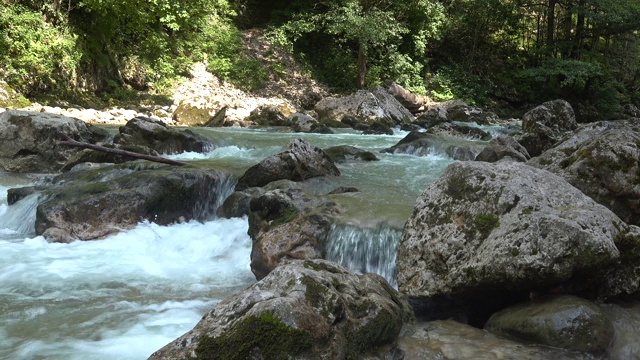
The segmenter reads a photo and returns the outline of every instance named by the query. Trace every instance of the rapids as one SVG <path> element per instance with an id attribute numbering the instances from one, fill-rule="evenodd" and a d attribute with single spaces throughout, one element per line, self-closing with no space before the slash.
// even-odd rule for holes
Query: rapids
<path id="1" fill-rule="evenodd" d="M 8 188 L 30 185 L 35 181 L 33 177 L 0 173 L 0 359 L 145 359 L 154 351 L 191 329 L 206 311 L 225 298 L 256 281 L 249 268 L 251 241 L 247 234 L 247 218 L 213 219 L 203 223 L 195 221 L 167 226 L 146 223 L 103 240 L 51 245 L 35 233 L 34 224 L 37 195 L 28 197 L 11 206 L 7 205 Z M 366 196 L 344 198 L 346 206 L 343 223 L 334 225 L 330 241 L 329 257 L 357 272 L 377 272 L 394 284 L 395 254 L 402 226 L 411 213 L 417 195 L 440 175 L 453 160 L 443 156 L 420 157 L 377 153 L 382 149 L 392 146 L 405 136 L 405 132 L 398 131 L 393 135 L 363 135 L 353 131 L 342 131 L 336 134 L 295 134 L 271 130 L 222 129 L 194 129 L 218 145 L 207 154 L 184 153 L 170 158 L 210 164 L 236 176 L 267 156 L 277 153 L 293 138 L 301 137 L 322 148 L 338 145 L 351 145 L 376 153 L 380 162 L 350 162 L 337 164 L 343 176 L 324 179 L 312 179 L 304 183 L 306 190 L 315 193 L 325 193 L 339 186 L 355 186 Z M 233 182 L 229 182 L 222 191 L 228 195 L 232 190 Z"/>

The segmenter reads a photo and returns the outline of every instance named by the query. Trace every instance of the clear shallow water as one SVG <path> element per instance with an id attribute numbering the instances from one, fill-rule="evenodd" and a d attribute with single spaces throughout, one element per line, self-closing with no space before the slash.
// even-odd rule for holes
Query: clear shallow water
<path id="1" fill-rule="evenodd" d="M 167 226 L 144 223 L 133 229 L 100 241 L 50 244 L 33 232 L 37 197 L 28 197 L 11 206 L 7 206 L 7 189 L 30 184 L 35 180 L 29 177 L 0 173 L 0 359 L 145 359 L 154 351 L 191 329 L 207 311 L 220 301 L 255 281 L 249 267 L 251 242 L 247 234 L 247 218 L 211 220 L 205 223 L 192 222 Z M 362 192 L 337 196 L 344 209 L 343 223 L 333 230 L 330 242 L 337 250 L 333 254 L 336 260 L 358 272 L 375 271 L 393 281 L 393 262 L 400 229 L 410 214 L 417 195 L 440 175 L 453 160 L 442 156 L 417 157 L 406 155 L 378 154 L 379 150 L 392 146 L 407 134 L 401 131 L 393 135 L 365 136 L 347 131 L 335 135 L 298 134 L 240 129 L 196 129 L 219 146 L 207 154 L 187 153 L 171 157 L 181 160 L 208 163 L 239 176 L 248 168 L 268 156 L 279 152 L 292 138 L 301 137 L 322 148 L 339 145 L 351 145 L 376 153 L 381 160 L 377 162 L 350 162 L 338 164 L 343 176 L 305 181 L 308 192 L 325 193 L 339 186 L 355 186 Z M 340 251 L 359 251 L 364 248 L 369 255 L 340 258 Z"/>

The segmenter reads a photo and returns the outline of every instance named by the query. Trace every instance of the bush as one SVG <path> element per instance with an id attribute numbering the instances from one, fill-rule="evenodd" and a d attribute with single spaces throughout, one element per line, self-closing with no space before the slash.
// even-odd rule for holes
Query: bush
<path id="1" fill-rule="evenodd" d="M 66 27 L 54 27 L 44 21 L 41 13 L 33 11 L 19 4 L 14 3 L 10 4 L 5 3 L 4 7 L 0 13 L 0 76 L 15 89 L 26 95 L 42 94 L 47 91 L 67 88 L 69 83 L 74 81 L 76 69 L 82 54 L 76 49 L 76 36 L 64 30 Z"/>

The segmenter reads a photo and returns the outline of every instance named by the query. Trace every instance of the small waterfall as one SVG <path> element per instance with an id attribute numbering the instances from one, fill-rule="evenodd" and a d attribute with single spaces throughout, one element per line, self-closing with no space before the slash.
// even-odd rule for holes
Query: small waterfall
<path id="1" fill-rule="evenodd" d="M 393 228 L 386 224 L 381 224 L 374 228 L 362 228 L 350 225 L 334 225 L 330 231 L 327 249 L 327 259 L 340 264 L 357 273 L 375 273 L 382 276 L 395 288 L 397 287 L 395 263 L 399 241 L 402 233 L 400 229 Z"/>
<path id="2" fill-rule="evenodd" d="M 22 199 L 16 203 L 10 206 L 3 204 L 0 205 L 0 235 L 4 235 L 15 234 L 21 236 L 30 236 L 35 235 L 35 229 L 36 209 L 38 202 L 39 194 L 32 194 Z"/>

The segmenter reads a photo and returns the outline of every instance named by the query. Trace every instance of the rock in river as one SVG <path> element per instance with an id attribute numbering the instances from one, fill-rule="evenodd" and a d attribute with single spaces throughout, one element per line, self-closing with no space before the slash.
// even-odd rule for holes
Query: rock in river
<path id="1" fill-rule="evenodd" d="M 150 360 L 171 359 L 224 359 L 228 360 L 267 359 L 344 359 L 355 358 L 364 352 L 392 342 L 396 339 L 404 323 L 412 321 L 413 315 L 406 299 L 392 288 L 382 277 L 374 274 L 356 275 L 336 264 L 321 260 L 295 260 L 279 267 L 266 277 L 239 294 L 226 299 L 205 315 L 195 328 L 151 355 Z"/>

